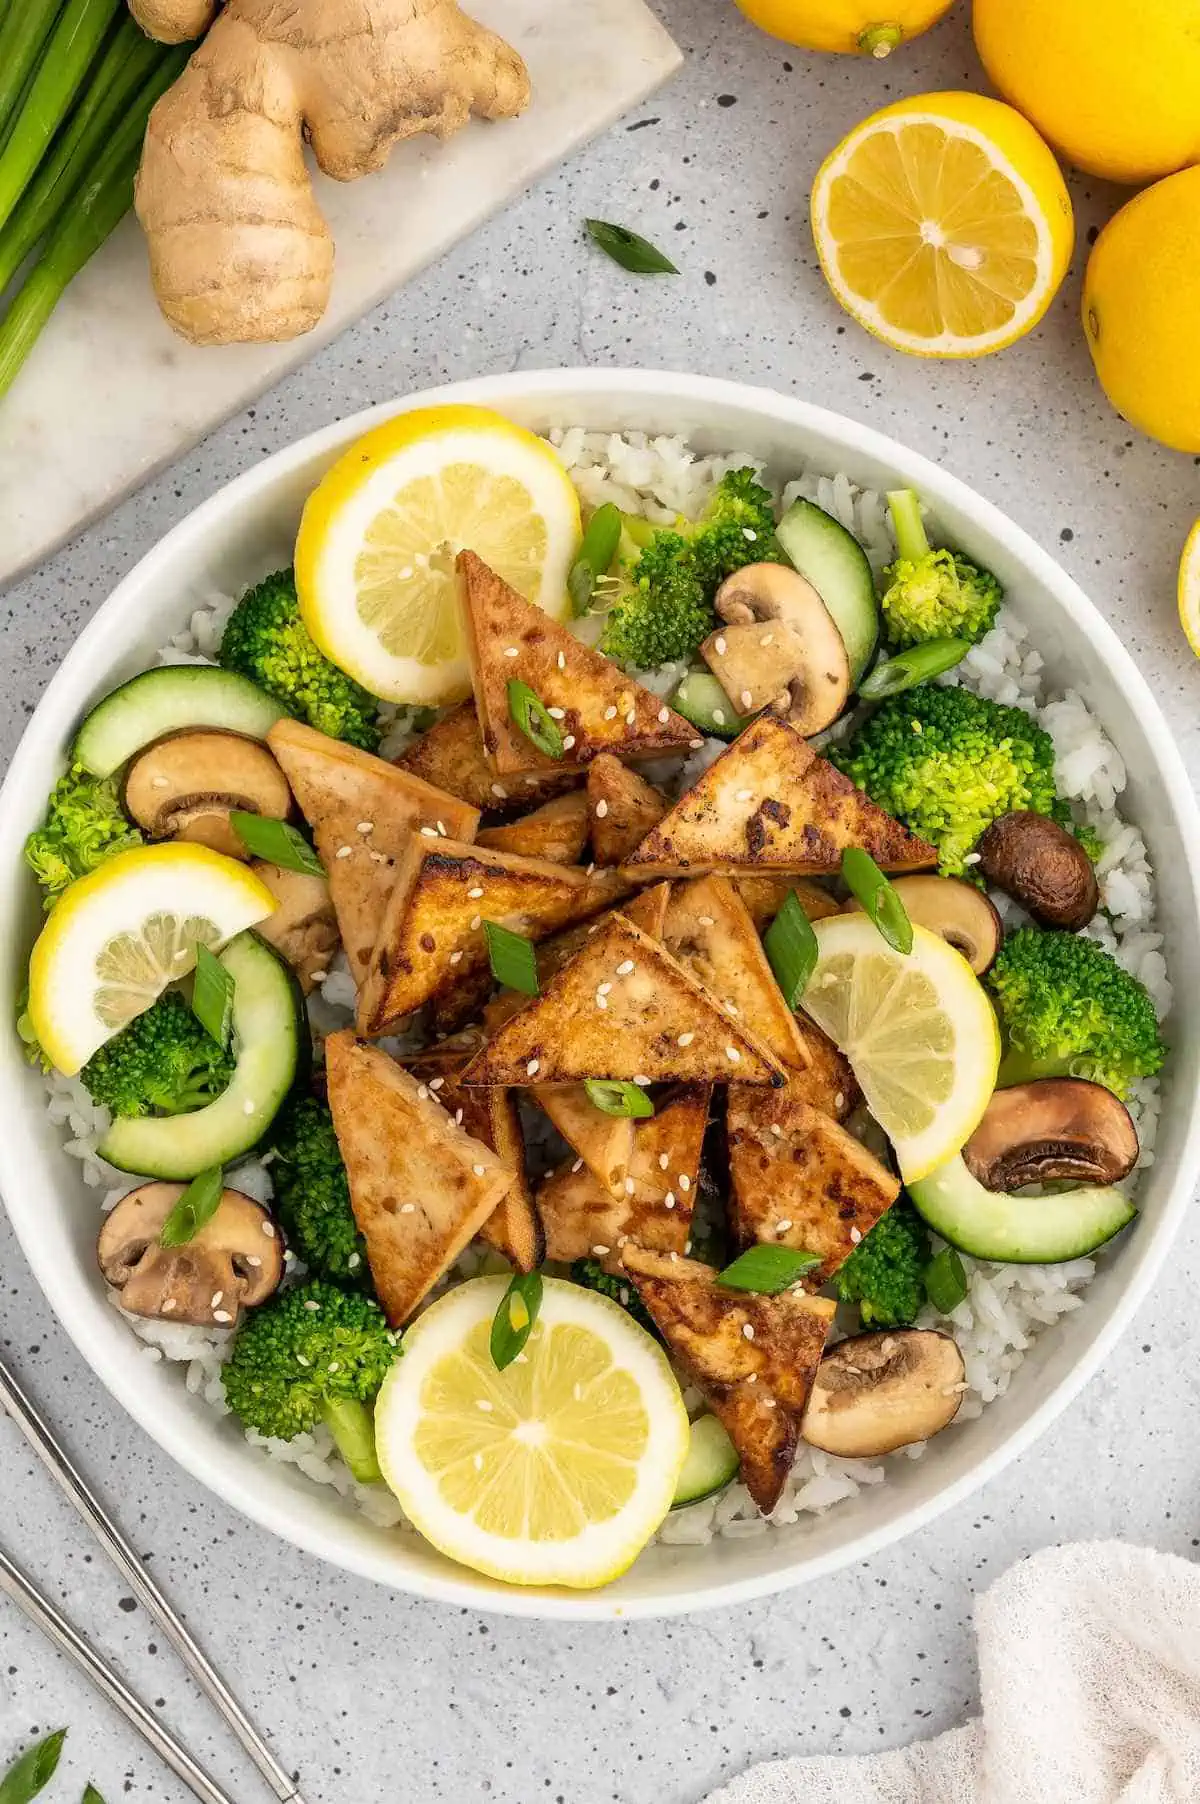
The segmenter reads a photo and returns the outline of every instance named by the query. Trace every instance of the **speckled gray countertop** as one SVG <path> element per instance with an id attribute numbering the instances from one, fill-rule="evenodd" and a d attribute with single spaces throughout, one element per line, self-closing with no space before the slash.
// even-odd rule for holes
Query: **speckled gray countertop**
<path id="1" fill-rule="evenodd" d="M 1022 1554 L 1060 1540 L 1117 1534 L 1185 1554 L 1200 1544 L 1200 1393 L 1194 1356 L 1200 1237 L 1191 1231 L 1111 1362 L 1044 1441 L 976 1499 L 869 1564 L 770 1602 L 681 1622 L 577 1629 L 474 1616 L 408 1601 L 317 1565 L 198 1492 L 112 1405 L 48 1312 L 0 1220 L 0 1340 L 166 1586 L 318 1804 L 495 1798 L 497 1804 L 606 1804 L 609 1799 L 691 1804 L 724 1776 L 770 1753 L 875 1750 L 955 1724 L 977 1701 L 969 1620 L 972 1594 Z M 879 425 L 971 481 L 1058 555 L 1123 635 L 1148 676 L 1195 770 L 1200 770 L 1199 673 L 1176 628 L 1172 582 L 1179 545 L 1200 503 L 1195 463 L 1138 439 L 1103 403 L 1076 325 L 1078 269 L 1042 330 L 997 360 L 935 367 L 889 353 L 844 320 L 823 288 L 808 235 L 806 195 L 816 163 L 847 127 L 897 94 L 980 83 L 963 18 L 955 18 L 888 66 L 809 59 L 754 32 L 724 0 L 659 0 L 689 59 L 672 86 L 0 602 L 5 644 L 3 751 L 9 751 L 59 657 L 120 576 L 179 518 L 258 458 L 366 403 L 474 372 L 577 363 L 673 366 L 774 385 Z M 242 1801 L 260 1796 L 167 1648 L 0 1421 L 0 1540 L 46 1584 Z M 73 1727 L 56 1798 L 77 1799 L 90 1776 L 107 1799 L 179 1801 L 184 1797 L 67 1666 L 6 1606 L 0 1606 L 0 1760 L 39 1729 Z M 669 248 L 685 273 L 677 282 L 634 283 L 578 243 L 582 215 L 619 218 Z M 1074 182 L 1081 238 L 1106 215 L 1112 196 Z"/>

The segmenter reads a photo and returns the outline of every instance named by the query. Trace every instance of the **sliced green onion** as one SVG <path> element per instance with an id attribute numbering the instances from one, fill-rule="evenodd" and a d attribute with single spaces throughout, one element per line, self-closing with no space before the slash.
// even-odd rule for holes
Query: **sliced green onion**
<path id="1" fill-rule="evenodd" d="M 626 271 L 637 274 L 679 274 L 677 267 L 655 246 L 643 237 L 622 226 L 588 217 L 584 222 L 587 231 L 592 240 Z"/>
<path id="2" fill-rule="evenodd" d="M 608 573 L 616 555 L 622 532 L 622 513 L 614 503 L 605 503 L 594 512 L 585 531 L 578 555 L 568 577 L 568 588 L 574 613 L 577 617 L 587 614 L 599 579 Z"/>
<path id="3" fill-rule="evenodd" d="M 89 1782 L 85 1789 L 82 1800 L 82 1804 L 105 1804 L 105 1801 L 94 1785 Z"/>
<path id="4" fill-rule="evenodd" d="M 906 955 L 911 952 L 913 943 L 912 925 L 898 893 L 868 853 L 860 848 L 852 847 L 843 852 L 841 870 L 846 884 L 886 942 L 895 950 Z"/>
<path id="5" fill-rule="evenodd" d="M 542 1301 L 543 1285 L 541 1272 L 534 1271 L 526 1274 L 516 1273 L 504 1294 L 493 1319 L 490 1337 L 490 1353 L 495 1368 L 501 1372 L 521 1353 L 536 1321 Z"/>
<path id="6" fill-rule="evenodd" d="M 864 700 L 881 700 L 900 693 L 929 680 L 958 664 L 971 648 L 971 641 L 948 637 L 934 639 L 909 648 L 879 663 L 858 686 L 858 695 Z"/>
<path id="7" fill-rule="evenodd" d="M 787 1006 L 795 1010 L 818 960 L 818 944 L 811 924 L 794 890 L 790 890 L 763 938 L 764 949 Z"/>
<path id="8" fill-rule="evenodd" d="M 7 221 L 65 120 L 115 17 L 120 0 L 67 0 L 22 99 L 13 129 L 0 152 L 0 227 Z M 27 2 L 21 9 L 36 13 L 41 9 Z"/>
<path id="9" fill-rule="evenodd" d="M 515 678 L 507 683 L 507 697 L 510 716 L 517 727 L 545 756 L 560 760 L 564 754 L 563 735 L 541 700 L 529 686 Z"/>
<path id="10" fill-rule="evenodd" d="M 212 1038 L 225 1050 L 230 1046 L 235 985 L 233 976 L 207 946 L 200 942 L 197 946 L 191 1007 L 195 1016 Z"/>
<path id="11" fill-rule="evenodd" d="M 964 1266 L 957 1250 L 947 1245 L 932 1259 L 925 1272 L 925 1285 L 929 1301 L 940 1313 L 949 1314 L 968 1295 L 968 1282 Z"/>
<path id="12" fill-rule="evenodd" d="M 214 1216 L 220 1204 L 224 1186 L 223 1169 L 218 1166 L 201 1172 L 187 1185 L 169 1214 L 160 1233 L 160 1245 L 165 1248 L 181 1246 L 190 1242 Z"/>
<path id="13" fill-rule="evenodd" d="M 8 1770 L 0 1782 L 0 1804 L 28 1804 L 42 1792 L 56 1772 L 67 1732 L 65 1728 L 54 1733 L 26 1751 Z"/>
<path id="14" fill-rule="evenodd" d="M 592 1104 L 608 1116 L 643 1119 L 654 1116 L 654 1105 L 644 1089 L 636 1083 L 616 1080 L 585 1080 L 585 1089 Z"/>
<path id="15" fill-rule="evenodd" d="M 229 818 L 235 831 L 245 847 L 253 856 L 292 871 L 320 876 L 325 876 L 324 868 L 312 847 L 300 832 L 285 822 L 248 811 L 232 810 Z"/>
<path id="16" fill-rule="evenodd" d="M 483 924 L 492 974 L 500 985 L 533 996 L 538 994 L 539 988 L 535 951 L 531 941 L 496 922 L 486 920 Z"/>
<path id="17" fill-rule="evenodd" d="M 761 1294 L 774 1295 L 786 1290 L 800 1278 L 820 1265 L 822 1261 L 819 1255 L 779 1245 L 764 1244 L 751 1247 L 720 1272 L 718 1281 L 722 1287 Z"/>

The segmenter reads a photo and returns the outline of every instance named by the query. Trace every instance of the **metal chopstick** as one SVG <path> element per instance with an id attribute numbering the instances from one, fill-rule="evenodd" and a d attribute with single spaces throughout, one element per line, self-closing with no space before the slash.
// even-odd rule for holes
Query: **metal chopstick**
<path id="1" fill-rule="evenodd" d="M 128 1719 L 164 1762 L 204 1804 L 234 1804 L 232 1800 L 105 1663 L 93 1648 L 34 1586 L 30 1580 L 0 1550 L 0 1590 L 6 1593 L 57 1647 L 77 1663 L 101 1693 Z"/>
<path id="2" fill-rule="evenodd" d="M 0 1359 L 0 1402 L 111 1560 L 153 1616 L 197 1682 L 227 1723 L 281 1804 L 305 1804 L 295 1784 L 259 1734 L 236 1699 L 179 1618 L 130 1545 L 64 1451 L 5 1363 Z"/>

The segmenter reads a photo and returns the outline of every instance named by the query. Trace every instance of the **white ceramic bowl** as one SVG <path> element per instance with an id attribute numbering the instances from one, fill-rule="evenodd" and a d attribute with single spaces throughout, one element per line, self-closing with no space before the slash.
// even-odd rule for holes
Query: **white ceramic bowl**
<path id="1" fill-rule="evenodd" d="M 1122 804 L 1146 836 L 1158 877 L 1160 919 L 1177 996 L 1195 995 L 1200 953 L 1200 821 L 1182 763 L 1147 686 L 1116 636 L 1057 565 L 996 509 L 937 467 L 865 426 L 767 391 L 682 375 L 586 370 L 506 375 L 411 397 L 319 432 L 248 471 L 185 520 L 123 581 L 69 653 L 28 726 L 0 798 L 0 944 L 6 948 L 2 1021 L 11 1019 L 38 913 L 33 884 L 21 876 L 20 854 L 83 713 L 113 685 L 141 669 L 213 589 L 236 591 L 265 568 L 288 561 L 302 502 L 331 460 L 368 426 L 400 408 L 457 400 L 494 406 L 536 431 L 562 425 L 683 433 L 701 448 L 746 450 L 789 477 L 807 460 L 878 489 L 910 483 L 929 499 L 947 532 L 996 572 L 1035 633 L 1052 681 L 1080 689 L 1127 761 L 1130 782 Z M 919 1462 L 894 1462 L 889 1480 L 825 1514 L 759 1537 L 652 1550 L 624 1579 L 598 1594 L 532 1593 L 504 1587 L 448 1563 L 413 1534 L 376 1530 L 332 1493 L 250 1448 L 236 1429 L 185 1391 L 180 1370 L 150 1361 L 107 1302 L 93 1261 L 97 1209 L 44 1113 L 42 1088 L 10 1032 L 0 1033 L 0 1081 L 8 1101 L 0 1144 L 0 1184 L 20 1242 L 41 1286 L 77 1346 L 120 1403 L 196 1480 L 278 1535 L 335 1564 L 414 1594 L 521 1615 L 596 1618 L 666 1615 L 771 1593 L 864 1557 L 961 1501 L 1043 1432 L 1101 1363 L 1147 1292 L 1180 1223 L 1200 1161 L 1200 1019 L 1185 1008 L 1171 1024 L 1172 1049 L 1155 1163 L 1141 1181 L 1141 1220 L 1090 1286 L 1087 1303 L 1040 1337 L 1008 1392 L 975 1421 L 939 1436 Z"/>

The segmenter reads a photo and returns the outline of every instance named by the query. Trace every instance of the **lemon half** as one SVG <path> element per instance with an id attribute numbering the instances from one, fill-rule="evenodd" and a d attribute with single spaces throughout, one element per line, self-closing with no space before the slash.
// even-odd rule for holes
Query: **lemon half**
<path id="1" fill-rule="evenodd" d="M 1200 520 L 1196 520 L 1184 545 L 1178 573 L 1178 606 L 1181 624 L 1193 652 L 1200 658 Z"/>

